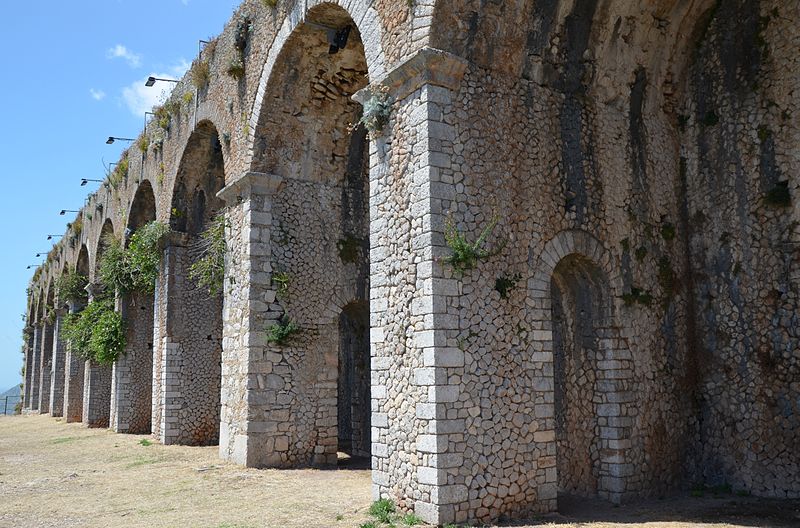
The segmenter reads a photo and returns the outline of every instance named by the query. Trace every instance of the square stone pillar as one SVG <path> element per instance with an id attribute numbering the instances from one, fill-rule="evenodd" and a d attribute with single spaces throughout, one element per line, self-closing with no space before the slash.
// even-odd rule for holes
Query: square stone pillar
<path id="1" fill-rule="evenodd" d="M 224 188 L 217 195 L 227 202 L 229 229 L 223 312 L 223 340 L 220 445 L 220 457 L 251 467 L 268 466 L 277 467 L 290 465 L 287 427 L 291 427 L 288 410 L 279 406 L 277 393 L 283 385 L 283 379 L 273 368 L 282 358 L 267 351 L 265 335 L 268 322 L 279 316 L 270 306 L 275 300 L 276 293 L 272 285 L 270 238 L 272 226 L 272 197 L 281 181 L 279 176 L 250 172 Z"/>
<path id="2" fill-rule="evenodd" d="M 71 343 L 66 342 L 64 385 L 64 402 L 63 415 L 67 423 L 81 422 L 83 413 L 84 372 L 85 362 L 76 351 L 73 350 Z M 74 314 L 80 311 L 81 307 L 76 303 L 70 301 L 69 306 L 69 314 Z"/>
<path id="3" fill-rule="evenodd" d="M 188 275 L 192 260 L 189 250 L 190 235 L 173 232 L 165 241 L 155 300 L 155 320 L 153 333 L 155 341 L 153 387 L 153 433 L 163 444 L 202 445 L 215 445 L 219 442 L 220 404 L 220 369 L 221 343 L 214 336 L 220 333 L 222 305 L 221 297 L 209 297 L 208 291 L 198 286 Z"/>
<path id="4" fill-rule="evenodd" d="M 89 427 L 109 427 L 112 367 L 108 365 L 102 365 L 90 360 L 86 360 L 84 368 L 84 378 L 83 413 L 82 422 Z"/>
<path id="5" fill-rule="evenodd" d="M 53 330 L 53 338 L 52 361 L 51 380 L 49 406 L 52 417 L 63 417 L 65 382 L 65 371 L 66 349 L 65 343 L 62 336 L 64 320 L 67 310 L 63 308 L 59 308 L 55 310 L 56 315 Z"/>
<path id="6" fill-rule="evenodd" d="M 45 321 L 42 325 L 42 332 L 40 361 L 39 368 L 39 409 L 41 413 L 50 413 L 50 400 L 51 378 L 52 365 L 53 343 L 53 331 L 54 327 L 53 323 Z"/>
<path id="7" fill-rule="evenodd" d="M 451 145 L 455 135 L 453 125 L 445 121 L 444 113 L 466 69 L 466 61 L 445 52 L 426 47 L 374 84 L 388 87 L 394 102 L 390 130 L 397 135 L 390 144 L 382 137 L 373 142 L 370 161 L 371 283 L 372 426 L 373 496 L 395 499 L 404 509 L 412 509 L 425 521 L 436 525 L 450 523 L 467 516 L 456 513 L 469 507 L 468 489 L 456 474 L 463 461 L 464 420 L 460 413 L 461 377 L 464 367 L 464 354 L 451 334 L 459 329 L 459 319 L 448 311 L 459 291 L 459 284 L 443 272 L 441 261 L 447 254 L 444 242 L 444 212 L 455 196 L 454 181 L 443 178 L 441 167 L 449 167 L 450 159 L 445 146 Z M 402 166 L 393 163 L 404 152 L 413 153 Z M 355 95 L 363 104 L 370 94 L 369 87 Z M 408 203 L 398 208 L 398 196 Z"/>
<path id="8" fill-rule="evenodd" d="M 28 370 L 30 370 L 30 399 L 28 409 L 32 411 L 39 411 L 39 367 L 41 360 L 41 355 L 42 327 L 40 323 L 33 326 L 33 334 L 31 354 L 31 362 L 26 368 L 26 378 L 28 375 Z"/>
<path id="9" fill-rule="evenodd" d="M 23 394 L 23 408 L 28 410 L 31 409 L 31 397 L 33 364 L 34 348 L 34 328 L 31 326 L 26 326 L 25 331 L 25 362 L 24 364 L 25 372 Z"/>
<path id="10" fill-rule="evenodd" d="M 83 407 L 82 420 L 83 424 L 89 427 L 108 427 L 110 419 L 110 406 L 112 371 L 112 365 L 103 365 L 91 360 L 86 360 L 84 365 L 83 400 Z M 89 302 L 93 300 L 95 293 L 100 286 L 89 284 L 86 288 L 89 293 Z"/>
<path id="11" fill-rule="evenodd" d="M 118 296 L 117 307 L 126 323 L 126 344 L 125 353 L 113 364 L 112 371 L 111 403 L 110 410 L 110 426 L 116 433 L 147 434 L 151 433 L 153 358 L 153 296 L 149 294 L 132 293 Z"/>

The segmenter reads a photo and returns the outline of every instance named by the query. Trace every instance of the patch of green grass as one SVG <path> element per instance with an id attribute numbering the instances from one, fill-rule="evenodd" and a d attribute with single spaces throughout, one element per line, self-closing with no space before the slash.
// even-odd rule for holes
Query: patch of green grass
<path id="1" fill-rule="evenodd" d="M 60 437 L 54 439 L 49 443 L 54 444 L 63 444 L 70 443 L 74 441 L 82 439 L 79 437 Z"/>
<path id="2" fill-rule="evenodd" d="M 335 518 L 337 522 L 338 521 L 342 521 L 344 519 L 344 515 L 340 514 L 337 514 Z"/>
<path id="3" fill-rule="evenodd" d="M 126 469 L 130 469 L 147 465 L 155 464 L 163 461 L 161 458 L 147 457 L 138 457 L 137 459 L 130 463 L 125 466 Z"/>
<path id="4" fill-rule="evenodd" d="M 423 520 L 413 513 L 409 513 L 401 517 L 400 521 L 403 526 L 415 526 L 423 524 Z"/>
<path id="5" fill-rule="evenodd" d="M 152 443 L 150 440 L 146 439 L 141 439 L 139 442 L 140 445 L 147 447 L 152 445 Z"/>
<path id="6" fill-rule="evenodd" d="M 387 523 L 391 522 L 391 514 L 396 511 L 396 506 L 390 499 L 380 499 L 374 502 L 370 507 L 368 513 L 377 520 L 383 523 Z"/>
<path id="7" fill-rule="evenodd" d="M 378 527 L 374 522 L 370 521 L 360 525 L 359 528 L 378 528 Z"/>

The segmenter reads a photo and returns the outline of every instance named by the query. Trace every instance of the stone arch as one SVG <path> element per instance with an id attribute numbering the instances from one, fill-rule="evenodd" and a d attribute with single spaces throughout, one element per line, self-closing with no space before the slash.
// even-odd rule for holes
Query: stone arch
<path id="1" fill-rule="evenodd" d="M 153 434 L 166 444 L 216 445 L 219 440 L 222 345 L 222 292 L 211 293 L 191 276 L 191 266 L 202 257 L 207 245 L 202 235 L 219 214 L 224 214 L 224 204 L 217 195 L 225 185 L 225 160 L 218 130 L 210 120 L 202 120 L 186 142 L 171 194 L 169 223 L 172 231 L 166 242 L 156 296 L 155 336 L 157 341 L 154 356 L 156 374 L 154 378 Z"/>
<path id="2" fill-rule="evenodd" d="M 342 1 L 328 2 L 321 0 L 312 0 L 308 2 L 297 2 L 287 15 L 271 44 L 260 78 L 256 96 L 250 116 L 250 134 L 248 141 L 249 166 L 253 166 L 257 159 L 256 142 L 259 136 L 258 126 L 268 97 L 273 97 L 275 92 L 270 86 L 275 75 L 275 66 L 280 57 L 291 44 L 290 39 L 297 36 L 297 28 L 315 19 L 308 16 L 313 12 L 318 12 L 320 7 L 325 8 L 336 7 L 345 12 L 363 41 L 372 43 L 365 48 L 368 77 L 373 80 L 382 78 L 387 72 L 386 56 L 382 46 L 382 26 L 378 12 L 366 2 L 356 3 L 355 4 Z"/>
<path id="3" fill-rule="evenodd" d="M 77 349 L 73 349 L 70 343 L 66 343 L 64 367 L 63 417 L 69 423 L 82 421 L 84 396 L 85 362 Z M 75 263 L 75 272 L 87 278 L 87 284 L 91 276 L 90 255 L 86 245 L 82 244 Z M 80 312 L 84 307 L 77 302 L 71 302 L 68 309 L 72 315 Z M 99 263 L 100 252 L 97 245 L 95 249 L 95 256 Z"/>
<path id="4" fill-rule="evenodd" d="M 269 252 L 266 258 L 273 272 L 289 276 L 288 292 L 265 309 L 264 324 L 267 328 L 286 317 L 303 330 L 286 344 L 268 344 L 268 349 L 283 355 L 287 371 L 274 385 L 281 385 L 282 400 L 273 415 L 282 417 L 275 429 L 288 432 L 266 442 L 276 448 L 256 456 L 272 465 L 337 465 L 337 452 L 344 450 L 355 457 L 369 454 L 370 444 L 366 426 L 369 418 L 364 402 L 369 386 L 369 369 L 356 370 L 354 360 L 362 361 L 369 345 L 364 336 L 369 321 L 361 307 L 369 300 L 369 142 L 363 126 L 350 131 L 348 125 L 359 121 L 362 109 L 351 97 L 368 84 L 373 72 L 368 54 L 375 52 L 364 47 L 358 21 L 335 3 L 322 3 L 306 11 L 303 18 L 292 23 L 290 33 L 277 41 L 265 71 L 270 72 L 264 86 L 266 94 L 254 119 L 256 143 L 251 164 L 254 178 L 281 180 L 271 199 L 271 222 Z M 350 31 L 346 45 L 332 53 L 322 26 Z M 340 369 L 340 361 L 353 368 Z"/>
<path id="5" fill-rule="evenodd" d="M 142 291 L 117 292 L 116 305 L 126 323 L 126 345 L 124 354 L 113 364 L 111 378 L 111 400 L 109 426 L 119 433 L 146 434 L 151 432 L 153 372 L 153 342 L 154 294 Z M 156 219 L 156 200 L 152 185 L 147 179 L 139 184 L 129 208 L 123 242 L 127 245 L 132 235 L 146 224 Z M 108 238 L 113 236 L 113 225 L 108 218 L 103 226 L 98 244 L 104 246 L 97 251 L 105 250 L 113 241 Z"/>
<path id="6" fill-rule="evenodd" d="M 128 236 L 147 223 L 156 219 L 156 200 L 152 185 L 149 180 L 143 180 L 140 184 L 135 193 L 127 216 L 127 224 Z"/>
<path id="7" fill-rule="evenodd" d="M 55 309 L 55 279 L 48 276 L 44 291 L 44 305 L 41 323 L 41 348 L 39 356 L 39 411 L 42 413 L 51 413 L 50 405 L 53 352 L 54 326 L 56 316 Z"/>
<path id="8" fill-rule="evenodd" d="M 548 242 L 537 260 L 533 277 L 529 282 L 529 294 L 546 330 L 538 335 L 536 348 L 552 352 L 553 368 L 553 450 L 556 454 L 557 488 L 564 495 L 597 496 L 616 502 L 621 501 L 625 493 L 632 491 L 626 480 L 624 443 L 630 439 L 634 413 L 629 393 L 633 372 L 632 358 L 615 323 L 615 297 L 622 292 L 621 277 L 611 269 L 611 256 L 598 240 L 588 233 L 577 229 L 561 232 Z"/>
<path id="9" fill-rule="evenodd" d="M 90 271 L 90 262 L 88 249 L 85 244 L 82 244 L 80 249 L 78 253 L 78 257 L 75 264 L 75 272 L 86 277 L 88 280 Z"/>

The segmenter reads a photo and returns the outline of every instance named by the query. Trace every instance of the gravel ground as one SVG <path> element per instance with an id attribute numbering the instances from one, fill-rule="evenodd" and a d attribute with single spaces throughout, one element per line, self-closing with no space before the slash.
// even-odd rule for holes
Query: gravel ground
<path id="1" fill-rule="evenodd" d="M 115 434 L 107 430 L 89 429 L 45 416 L 0 417 L 0 528 L 134 527 L 269 528 L 299 527 L 356 528 L 366 521 L 370 500 L 370 472 L 364 469 L 314 470 L 267 470 L 247 469 L 219 461 L 216 448 L 150 445 L 146 436 Z M 684 495 L 614 507 L 599 500 L 560 498 L 560 513 L 498 526 L 521 528 L 539 526 L 566 528 L 677 528 L 800 527 L 800 501 L 781 501 L 707 492 L 701 497 Z"/>

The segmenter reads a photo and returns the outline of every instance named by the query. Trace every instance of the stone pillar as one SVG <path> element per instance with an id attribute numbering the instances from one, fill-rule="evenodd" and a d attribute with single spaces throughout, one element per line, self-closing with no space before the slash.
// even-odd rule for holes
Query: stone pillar
<path id="1" fill-rule="evenodd" d="M 217 193 L 228 205 L 227 215 L 230 231 L 227 237 L 229 251 L 226 264 L 225 291 L 223 313 L 223 340 L 220 441 L 220 457 L 251 467 L 285 465 L 285 455 L 289 448 L 286 433 L 288 411 L 280 407 L 277 395 L 283 379 L 273 371 L 281 356 L 266 351 L 265 331 L 269 318 L 278 316 L 269 310 L 277 295 L 271 281 L 270 244 L 272 197 L 281 181 L 279 176 L 249 172 Z"/>
<path id="2" fill-rule="evenodd" d="M 77 351 L 73 349 L 71 344 L 67 342 L 65 360 L 63 415 L 67 423 L 82 422 L 83 410 L 84 373 L 85 361 Z M 70 301 L 69 306 L 70 314 L 78 313 L 82 308 L 76 303 Z"/>
<path id="3" fill-rule="evenodd" d="M 444 52 L 426 47 L 374 84 L 387 86 L 394 100 L 391 130 L 401 132 L 389 143 L 383 136 L 373 141 L 370 160 L 371 286 L 372 446 L 373 496 L 398 499 L 425 521 L 436 525 L 466 520 L 470 504 L 468 490 L 458 472 L 464 461 L 464 403 L 459 401 L 465 361 L 464 352 L 458 347 L 459 315 L 447 312 L 459 293 L 459 283 L 445 272 L 441 260 L 448 255 L 443 236 L 445 213 L 455 197 L 455 183 L 442 172 L 450 167 L 454 127 L 444 117 L 466 69 L 465 60 Z M 370 94 L 367 88 L 354 96 L 363 103 Z M 396 197 L 402 194 L 408 202 L 407 208 L 397 206 Z M 392 166 L 408 156 L 402 152 L 413 153 L 405 166 Z"/>
<path id="4" fill-rule="evenodd" d="M 33 334 L 31 356 L 31 364 L 25 368 L 30 370 L 30 400 L 28 409 L 32 411 L 39 411 L 39 367 L 41 359 L 42 324 L 35 324 L 33 327 Z"/>
<path id="5" fill-rule="evenodd" d="M 25 373 L 23 399 L 23 408 L 28 410 L 31 409 L 31 400 L 32 380 L 34 348 L 34 328 L 31 326 L 26 326 L 25 331 Z"/>
<path id="6" fill-rule="evenodd" d="M 52 365 L 53 343 L 53 323 L 45 321 L 42 325 L 42 329 L 41 350 L 39 370 L 39 409 L 41 413 L 50 413 L 50 400 L 51 378 Z"/>
<path id="7" fill-rule="evenodd" d="M 219 335 L 221 324 L 222 301 L 220 297 L 210 298 L 208 292 L 196 286 L 188 275 L 191 262 L 188 247 L 189 235 L 174 233 L 165 242 L 160 274 L 156 290 L 154 336 L 155 341 L 153 387 L 153 409 L 154 435 L 164 444 L 215 445 L 219 442 L 221 357 L 221 343 L 214 336 Z"/>
<path id="8" fill-rule="evenodd" d="M 83 402 L 82 422 L 89 427 L 108 427 L 110 418 L 110 406 L 112 371 L 111 365 L 102 365 L 90 360 L 86 360 L 84 365 Z M 95 293 L 100 287 L 97 285 L 89 284 L 86 288 L 89 294 L 89 302 L 93 300 Z"/>
<path id="9" fill-rule="evenodd" d="M 50 395 L 49 406 L 52 417 L 63 417 L 65 386 L 65 371 L 66 349 L 62 334 L 66 311 L 63 307 L 55 310 L 56 315 L 53 330 L 53 338 L 52 361 Z"/>
<path id="10" fill-rule="evenodd" d="M 113 365 L 112 374 L 110 425 L 117 433 L 146 434 L 151 433 L 153 357 L 153 296 L 148 294 L 134 293 L 119 296 L 117 300 L 118 308 L 126 322 L 126 351 Z"/>

